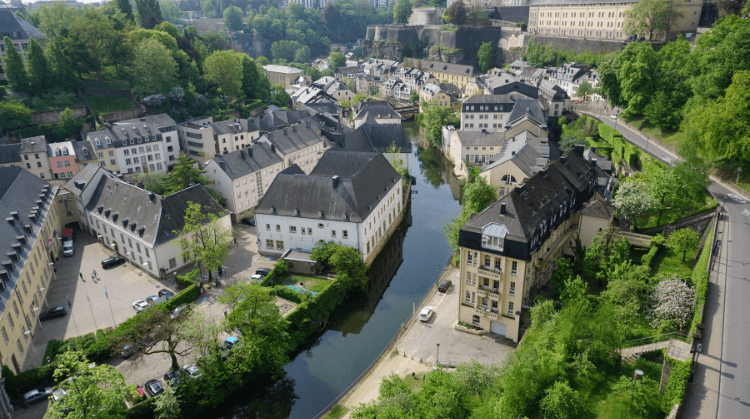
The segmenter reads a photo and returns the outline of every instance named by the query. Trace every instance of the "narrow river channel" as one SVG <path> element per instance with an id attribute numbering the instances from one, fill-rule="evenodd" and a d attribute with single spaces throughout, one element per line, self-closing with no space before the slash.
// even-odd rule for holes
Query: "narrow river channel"
<path id="1" fill-rule="evenodd" d="M 375 359 L 392 338 L 411 313 L 413 304 L 419 302 L 437 278 L 438 271 L 442 271 L 452 252 L 443 236 L 443 226 L 460 212 L 458 198 L 458 183 L 438 150 L 418 148 L 416 138 L 412 137 L 411 172 L 418 179 L 413 188 L 411 204 L 411 225 L 403 223 L 373 264 L 369 274 L 371 278 L 366 295 L 360 298 L 345 301 L 335 312 L 330 321 L 329 327 L 284 367 L 286 375 L 283 379 L 259 388 L 251 388 L 235 393 L 226 406 L 215 412 L 218 418 L 311 419 L 327 406 L 359 376 Z"/>

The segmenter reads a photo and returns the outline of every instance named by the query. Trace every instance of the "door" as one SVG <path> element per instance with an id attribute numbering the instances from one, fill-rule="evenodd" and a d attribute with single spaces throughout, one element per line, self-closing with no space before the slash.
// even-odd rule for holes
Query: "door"
<path id="1" fill-rule="evenodd" d="M 493 333 L 504 336 L 506 335 L 506 327 L 504 323 L 492 321 L 490 331 Z"/>

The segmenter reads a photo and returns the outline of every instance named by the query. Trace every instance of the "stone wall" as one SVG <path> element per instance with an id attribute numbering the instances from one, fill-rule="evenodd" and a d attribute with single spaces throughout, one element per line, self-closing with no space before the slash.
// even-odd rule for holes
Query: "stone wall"
<path id="1" fill-rule="evenodd" d="M 110 123 L 139 117 L 143 113 L 146 111 L 140 107 L 135 107 L 130 109 L 112 112 L 100 115 L 101 117 L 106 123 Z"/>
<path id="2" fill-rule="evenodd" d="M 86 87 L 83 94 L 90 96 L 102 96 L 125 97 L 133 100 L 133 95 L 129 90 L 121 89 L 100 88 Z"/>
<path id="3" fill-rule="evenodd" d="M 31 125 L 36 125 L 49 124 L 56 123 L 60 121 L 60 115 L 65 109 L 56 109 L 54 110 L 45 111 L 37 112 L 33 112 L 31 115 L 33 119 Z M 87 114 L 87 110 L 86 106 L 79 106 L 77 107 L 71 107 L 70 109 L 75 119 L 79 119 L 85 117 Z"/>
<path id="4" fill-rule="evenodd" d="M 547 36 L 535 35 L 533 37 L 535 43 L 549 46 L 556 49 L 567 51 L 571 50 L 578 54 L 586 52 L 601 53 L 608 53 L 622 50 L 626 44 L 625 42 L 575 38 L 551 37 Z"/>

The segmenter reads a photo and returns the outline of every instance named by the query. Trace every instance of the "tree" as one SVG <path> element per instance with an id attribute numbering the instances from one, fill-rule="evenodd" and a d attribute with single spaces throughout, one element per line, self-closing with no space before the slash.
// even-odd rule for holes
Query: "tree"
<path id="1" fill-rule="evenodd" d="M 271 87 L 270 98 L 270 102 L 275 105 L 281 107 L 288 107 L 290 103 L 291 98 L 282 85 L 276 84 Z"/>
<path id="2" fill-rule="evenodd" d="M 570 151 L 574 149 L 575 145 L 585 145 L 586 141 L 574 135 L 565 135 L 559 142 L 560 150 L 564 152 Z"/>
<path id="3" fill-rule="evenodd" d="M 750 71 L 737 71 L 732 78 L 732 83 L 726 90 L 725 96 L 715 100 L 710 100 L 703 106 L 694 108 L 687 117 L 686 122 L 688 129 L 694 131 L 699 149 L 702 155 L 709 159 L 724 159 L 734 161 L 750 161 L 750 126 L 747 122 L 750 118 Z"/>
<path id="4" fill-rule="evenodd" d="M 178 419 L 182 417 L 181 412 L 179 399 L 174 386 L 167 386 L 164 390 L 164 392 L 156 399 L 155 406 L 156 419 Z"/>
<path id="5" fill-rule="evenodd" d="M 445 10 L 443 17 L 444 19 L 444 23 L 448 23 L 456 25 L 462 25 L 466 20 L 468 15 L 468 11 L 466 5 L 462 0 L 452 2 L 450 6 Z"/>
<path id="6" fill-rule="evenodd" d="M 54 88 L 70 92 L 78 90 L 82 84 L 82 80 L 76 76 L 74 71 L 67 58 L 59 41 L 53 41 L 47 45 L 48 61 L 52 78 L 50 83 Z"/>
<path id="7" fill-rule="evenodd" d="M 115 0 L 115 7 L 120 11 L 125 14 L 127 19 L 132 22 L 134 21 L 133 11 L 132 6 L 129 0 Z"/>
<path id="8" fill-rule="evenodd" d="M 86 8 L 81 16 L 75 19 L 69 28 L 69 35 L 66 49 L 71 61 L 78 66 L 76 70 L 80 73 L 86 71 L 92 71 L 96 72 L 98 79 L 103 81 L 102 69 L 106 61 L 110 59 L 113 45 L 121 41 L 120 32 L 115 29 L 113 21 L 108 18 L 99 8 Z"/>
<path id="9" fill-rule="evenodd" d="M 259 334 L 278 337 L 278 333 L 285 334 L 286 326 L 285 321 L 279 312 L 279 308 L 274 302 L 276 297 L 270 294 L 270 289 L 259 285 L 241 281 L 229 287 L 225 295 L 219 296 L 219 302 L 230 305 L 232 312 L 227 318 L 227 326 L 233 329 L 238 327 L 244 334 L 249 336 Z"/>
<path id="10" fill-rule="evenodd" d="M 651 326 L 657 327 L 662 324 L 669 321 L 674 321 L 680 329 L 689 323 L 692 313 L 695 290 L 683 281 L 677 275 L 661 281 L 656 287 L 653 294 L 654 310 L 654 319 Z"/>
<path id="11" fill-rule="evenodd" d="M 462 209 L 460 214 L 444 226 L 443 231 L 444 236 L 451 247 L 458 250 L 458 238 L 460 229 L 462 228 L 472 213 L 478 213 L 484 210 L 496 197 L 495 188 L 488 184 L 485 178 L 481 177 L 477 177 L 474 182 L 466 184 L 462 200 Z"/>
<path id="12" fill-rule="evenodd" d="M 244 25 L 242 20 L 243 14 L 242 10 L 238 7 L 234 6 L 230 6 L 224 10 L 223 14 L 223 18 L 225 26 L 228 30 L 235 31 L 239 31 L 243 29 Z"/>
<path id="13" fill-rule="evenodd" d="M 167 176 L 163 186 L 166 194 L 170 194 L 178 192 L 186 188 L 191 184 L 209 185 L 214 181 L 202 175 L 206 171 L 194 167 L 195 161 L 186 155 L 181 155 L 178 158 L 172 171 Z"/>
<path id="14" fill-rule="evenodd" d="M 632 412 L 632 416 L 639 417 L 649 417 L 649 406 L 657 404 L 658 396 L 658 384 L 649 378 L 644 377 L 637 381 L 633 381 L 629 377 L 621 376 L 619 380 L 611 389 L 610 394 L 620 397 L 624 397 L 628 406 L 628 414 Z"/>
<path id="15" fill-rule="evenodd" d="M 31 124 L 33 120 L 31 109 L 23 105 L 9 102 L 0 102 L 0 133 L 10 130 L 19 128 Z"/>
<path id="16" fill-rule="evenodd" d="M 47 59 L 42 48 L 34 38 L 29 40 L 27 57 L 28 69 L 28 77 L 30 84 L 30 89 L 35 95 L 40 96 L 46 93 L 51 86 L 53 80 Z"/>
<path id="17" fill-rule="evenodd" d="M 4 74 L 11 88 L 14 92 L 21 92 L 28 93 L 30 89 L 30 85 L 26 71 L 20 54 L 16 49 L 9 37 L 5 36 L 4 38 L 5 46 L 5 56 L 2 58 Z"/>
<path id="18" fill-rule="evenodd" d="M 594 238 L 591 245 L 586 251 L 584 258 L 584 271 L 587 275 L 596 277 L 599 284 L 608 279 L 615 266 L 622 264 L 628 258 L 629 252 L 629 244 L 627 239 L 619 237 L 613 228 L 607 228 Z"/>
<path id="19" fill-rule="evenodd" d="M 146 310 L 139 315 L 137 327 L 130 328 L 121 338 L 121 345 L 132 345 L 136 342 L 144 343 L 141 349 L 135 356 L 158 354 L 165 354 L 171 358 L 171 369 L 178 371 L 180 367 L 177 356 L 183 357 L 192 353 L 193 345 L 188 341 L 182 329 L 194 308 L 187 304 L 178 317 L 172 318 L 171 313 L 165 310 L 153 309 Z"/>
<path id="20" fill-rule="evenodd" d="M 684 228 L 675 231 L 670 234 L 665 243 L 667 247 L 679 252 L 683 252 L 683 262 L 685 261 L 687 252 L 689 251 L 694 252 L 700 241 L 700 234 L 697 232 L 689 228 Z"/>
<path id="21" fill-rule="evenodd" d="M 410 16 L 411 16 L 413 4 L 411 0 L 397 0 L 394 7 L 393 12 L 394 19 L 395 23 L 402 24 L 406 24 Z"/>
<path id="22" fill-rule="evenodd" d="M 198 266 L 207 270 L 209 275 L 209 282 L 213 281 L 213 272 L 218 270 L 224 263 L 229 256 L 229 251 L 232 241 L 232 235 L 231 230 L 225 228 L 218 216 L 212 213 L 203 213 L 200 204 L 189 202 L 188 208 L 185 212 L 185 223 L 181 231 L 176 232 L 180 237 L 174 244 L 181 248 L 180 257 L 186 259 L 195 261 Z"/>
<path id="23" fill-rule="evenodd" d="M 646 106 L 643 111 L 645 118 L 651 123 L 663 131 L 670 129 L 676 129 L 679 125 L 681 117 L 679 109 L 677 109 L 673 99 L 669 92 L 661 91 L 657 91 L 653 98 Z"/>
<path id="24" fill-rule="evenodd" d="M 204 62 L 204 74 L 207 81 L 216 84 L 220 87 L 222 92 L 227 98 L 236 96 L 242 86 L 242 79 L 237 75 L 242 74 L 242 62 L 239 56 L 236 52 L 229 50 L 223 50 L 221 51 L 216 51 L 206 58 Z"/>
<path id="25" fill-rule="evenodd" d="M 652 208 L 654 204 L 653 199 L 650 194 L 648 185 L 641 182 L 623 182 L 619 188 L 613 202 L 619 214 L 632 223 L 634 228 L 637 228 L 638 219 Z"/>
<path id="26" fill-rule="evenodd" d="M 163 21 L 160 7 L 158 0 L 135 0 L 136 9 L 142 26 L 146 29 L 151 29 Z"/>
<path id="27" fill-rule="evenodd" d="M 480 47 L 477 54 L 481 71 L 486 72 L 492 68 L 494 63 L 494 57 L 493 50 L 491 42 L 484 42 Z"/>
<path id="28" fill-rule="evenodd" d="M 180 11 L 179 7 L 170 1 L 159 0 L 159 6 L 163 21 L 155 26 L 158 27 L 166 23 L 170 23 L 175 25 L 182 24 L 180 16 Z"/>
<path id="29" fill-rule="evenodd" d="M 540 404 L 541 409 L 545 418 L 552 419 L 571 419 L 578 418 L 584 413 L 580 401 L 581 399 L 579 393 L 571 388 L 567 381 L 557 381 L 545 391 L 545 395 Z"/>
<path id="30" fill-rule="evenodd" d="M 630 43 L 618 59 L 619 65 L 617 72 L 617 78 L 620 84 L 621 97 L 627 104 L 626 112 L 630 114 L 642 114 L 656 92 L 662 89 L 660 82 L 660 64 L 657 53 L 653 49 L 650 43 Z"/>
<path id="31" fill-rule="evenodd" d="M 112 365 L 102 364 L 90 367 L 90 363 L 81 351 L 69 351 L 56 356 L 57 366 L 52 376 L 60 383 L 55 387 L 65 391 L 64 403 L 50 403 L 44 419 L 56 419 L 65 417 L 86 418 L 93 417 L 126 418 L 127 408 L 122 400 L 135 394 L 135 386 L 126 384 L 124 378 Z M 66 413 L 69 408 L 70 412 Z"/>
<path id="32" fill-rule="evenodd" d="M 666 38 L 679 17 L 683 15 L 676 7 L 675 0 L 641 0 L 625 12 L 624 32 L 628 34 L 634 34 L 642 36 L 648 33 L 648 40 L 654 40 L 654 32 Z"/>
<path id="33" fill-rule="evenodd" d="M 410 92 L 410 94 L 409 101 L 414 104 L 417 104 L 419 101 L 419 95 L 416 89 L 415 89 Z"/>
<path id="34" fill-rule="evenodd" d="M 346 64 L 346 59 L 343 53 L 337 51 L 333 51 L 328 58 L 328 63 L 329 67 L 335 71 L 340 67 L 344 67 Z"/>
<path id="35" fill-rule="evenodd" d="M 586 96 L 587 96 L 594 93 L 595 89 L 593 88 L 589 82 L 584 80 L 579 86 L 576 94 L 578 97 L 582 97 L 584 101 L 586 100 Z"/>
<path id="36" fill-rule="evenodd" d="M 421 113 L 421 125 L 424 130 L 424 139 L 432 145 L 440 145 L 442 142 L 442 127 L 447 124 L 449 116 L 451 115 L 450 109 L 447 107 L 442 107 L 435 103 L 429 101 L 419 104 L 422 108 Z"/>
<path id="37" fill-rule="evenodd" d="M 265 66 L 271 63 L 269 61 L 266 57 L 263 56 L 260 56 L 256 59 L 256 63 L 261 66 Z"/>
<path id="38" fill-rule="evenodd" d="M 140 96 L 145 96 L 156 93 L 161 93 L 166 94 L 175 86 L 177 79 L 177 64 L 173 58 L 171 52 L 160 42 L 153 38 L 151 39 L 145 39 L 136 46 L 134 53 L 134 59 L 132 65 L 133 76 L 135 80 L 135 87 L 134 91 Z"/>
<path id="39" fill-rule="evenodd" d="M 180 317 L 184 317 L 180 332 L 182 337 L 193 347 L 192 353 L 195 357 L 209 357 L 212 350 L 215 350 L 219 337 L 222 332 L 222 325 L 218 323 L 213 319 L 207 318 L 201 311 L 192 309 L 186 312 L 180 313 Z"/>
<path id="40" fill-rule="evenodd" d="M 395 142 L 392 142 L 388 149 L 388 153 L 386 157 L 396 171 L 402 178 L 402 186 L 405 190 L 410 179 L 410 175 L 403 161 L 400 157 L 401 149 L 397 147 Z"/>
<path id="41" fill-rule="evenodd" d="M 159 195 L 164 195 L 166 190 L 164 185 L 168 176 L 162 172 L 156 171 L 155 172 L 141 173 L 138 177 L 138 183 L 143 184 L 143 188 L 151 192 L 153 192 Z"/>

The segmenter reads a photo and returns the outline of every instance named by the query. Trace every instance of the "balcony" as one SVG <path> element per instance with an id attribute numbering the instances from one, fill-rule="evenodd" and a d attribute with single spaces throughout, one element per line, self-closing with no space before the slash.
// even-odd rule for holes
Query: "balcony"
<path id="1" fill-rule="evenodd" d="M 478 270 L 480 274 L 486 277 L 493 279 L 499 280 L 501 276 L 502 272 L 502 270 L 493 268 L 491 266 L 487 265 L 481 265 Z"/>
<path id="2" fill-rule="evenodd" d="M 480 306 L 475 309 L 475 313 L 492 319 L 497 319 L 498 315 L 498 311 L 495 309 L 491 309 L 487 306 Z"/>

